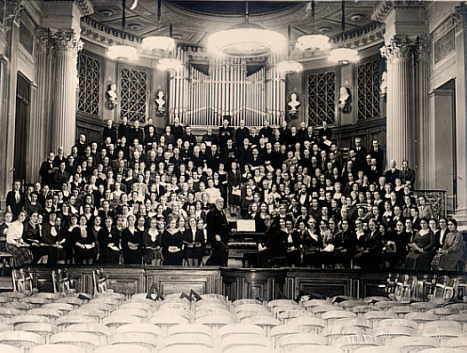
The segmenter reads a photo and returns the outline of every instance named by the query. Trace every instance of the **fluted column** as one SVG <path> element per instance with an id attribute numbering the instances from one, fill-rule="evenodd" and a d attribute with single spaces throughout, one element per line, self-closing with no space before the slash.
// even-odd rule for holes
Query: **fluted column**
<path id="1" fill-rule="evenodd" d="M 430 160 L 430 152 L 429 147 L 431 139 L 429 99 L 430 81 L 430 60 L 431 38 L 427 35 L 418 36 L 414 49 L 415 58 L 416 88 L 416 118 L 417 126 L 415 142 L 416 154 L 415 167 L 418 172 L 416 184 L 420 188 L 426 189 L 432 187 L 429 180 L 433 180 L 433 169 Z"/>
<path id="2" fill-rule="evenodd" d="M 456 218 L 461 225 L 463 230 L 467 230 L 467 135 L 467 5 L 463 4 L 456 8 L 457 20 L 455 45 L 456 53 L 456 76 L 455 83 L 456 105 L 455 137 L 456 149 L 456 175 L 457 187 Z"/>
<path id="3" fill-rule="evenodd" d="M 414 159 L 414 140 L 415 122 L 414 117 L 415 107 L 413 87 L 414 81 L 414 72 L 413 61 L 414 43 L 405 37 L 399 36 L 394 36 L 381 50 L 382 55 L 387 59 L 387 72 L 388 78 L 387 103 L 387 161 L 396 160 L 399 167 L 403 160 L 409 160 L 409 165 L 413 166 Z"/>
<path id="4" fill-rule="evenodd" d="M 35 182 L 38 178 L 37 172 L 39 169 L 41 161 L 46 157 L 49 147 L 46 141 L 49 141 L 46 133 L 49 129 L 50 104 L 49 103 L 49 91 L 51 83 L 51 60 L 49 31 L 44 28 L 36 30 L 36 48 L 35 52 L 36 72 L 36 76 L 35 85 L 32 86 L 31 99 L 31 114 L 29 143 L 27 148 L 26 179 L 29 182 Z"/>
<path id="5" fill-rule="evenodd" d="M 65 154 L 70 153 L 71 149 L 75 142 L 76 128 L 76 96 L 77 74 L 77 54 L 82 45 L 81 41 L 73 30 L 60 30 L 51 33 L 55 54 L 54 69 L 53 75 L 54 79 L 54 89 L 52 93 L 53 101 L 53 108 L 51 126 L 51 149 L 55 152 L 59 147 L 63 147 Z"/>

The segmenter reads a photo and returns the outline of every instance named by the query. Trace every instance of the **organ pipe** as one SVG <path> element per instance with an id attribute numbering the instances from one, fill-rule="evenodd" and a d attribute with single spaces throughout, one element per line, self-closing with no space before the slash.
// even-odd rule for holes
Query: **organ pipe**
<path id="1" fill-rule="evenodd" d="M 182 123 L 197 126 L 221 126 L 223 115 L 231 115 L 231 125 L 238 126 L 241 120 L 245 120 L 246 126 L 260 126 L 267 120 L 274 125 L 279 125 L 285 114 L 286 99 L 285 94 L 285 82 L 275 67 L 278 58 L 274 56 L 269 57 L 266 65 L 247 77 L 247 64 L 245 58 L 213 59 L 209 62 L 209 74 L 207 75 L 189 64 L 187 51 L 178 47 L 173 55 L 184 63 L 184 69 L 179 72 L 170 74 L 169 89 L 169 108 L 171 122 L 177 116 Z"/>

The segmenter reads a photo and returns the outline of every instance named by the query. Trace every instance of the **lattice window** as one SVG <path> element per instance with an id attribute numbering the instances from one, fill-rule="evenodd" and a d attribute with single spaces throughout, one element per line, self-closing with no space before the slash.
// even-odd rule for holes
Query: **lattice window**
<path id="1" fill-rule="evenodd" d="M 126 67 L 121 69 L 120 74 L 120 94 L 121 98 L 120 113 L 121 118 L 127 117 L 129 121 L 138 121 L 142 122 L 146 121 L 149 81 L 149 74 L 145 71 Z"/>
<path id="2" fill-rule="evenodd" d="M 79 94 L 78 111 L 97 117 L 99 115 L 100 99 L 101 66 L 101 62 L 96 58 L 87 54 L 83 51 L 81 51 L 78 56 L 79 87 Z"/>
<path id="3" fill-rule="evenodd" d="M 333 70 L 327 72 L 310 72 L 308 78 L 308 85 L 309 105 L 308 110 L 309 120 L 309 124 L 315 126 L 322 125 L 323 121 L 325 121 L 329 124 L 335 124 L 335 111 L 336 107 L 335 103 L 336 99 L 336 74 Z"/>
<path id="4" fill-rule="evenodd" d="M 376 59 L 369 62 L 363 63 L 357 67 L 357 80 L 358 112 L 358 120 L 364 120 L 373 119 L 380 116 L 380 94 L 381 72 L 381 64 L 379 59 Z"/>

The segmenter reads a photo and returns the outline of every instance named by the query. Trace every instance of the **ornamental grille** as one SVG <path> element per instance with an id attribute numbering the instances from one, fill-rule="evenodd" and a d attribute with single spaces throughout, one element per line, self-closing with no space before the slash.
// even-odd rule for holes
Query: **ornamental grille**
<path id="1" fill-rule="evenodd" d="M 358 107 L 358 120 L 367 120 L 376 118 L 380 116 L 380 91 L 381 71 L 380 69 L 381 65 L 379 60 L 375 58 L 375 60 L 362 64 L 357 67 L 357 85 Z"/>
<path id="2" fill-rule="evenodd" d="M 146 121 L 147 108 L 149 76 L 147 72 L 131 68 L 122 68 L 120 72 L 120 93 L 121 99 L 120 114 L 121 118 L 126 117 L 131 122 L 137 121 L 142 122 Z"/>
<path id="3" fill-rule="evenodd" d="M 316 126 L 322 125 L 323 121 L 325 121 L 329 124 L 335 124 L 335 113 L 336 105 L 335 107 L 336 93 L 336 73 L 331 71 L 327 72 L 310 72 L 308 78 L 308 85 L 309 105 L 308 109 L 309 121 L 309 125 Z"/>
<path id="4" fill-rule="evenodd" d="M 101 64 L 99 60 L 93 57 L 88 55 L 84 52 L 80 50 L 78 57 L 79 87 L 79 94 L 78 111 L 97 117 L 99 115 L 101 68 Z"/>

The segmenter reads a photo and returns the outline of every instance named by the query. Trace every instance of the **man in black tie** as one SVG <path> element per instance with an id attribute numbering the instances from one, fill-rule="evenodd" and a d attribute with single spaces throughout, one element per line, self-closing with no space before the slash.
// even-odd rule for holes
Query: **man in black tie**
<path id="1" fill-rule="evenodd" d="M 15 181 L 14 184 L 13 190 L 9 191 L 6 198 L 6 203 L 8 212 L 11 212 L 14 216 L 16 218 L 22 210 L 24 205 L 24 200 L 23 195 L 21 189 L 21 181 Z"/>
<path id="2" fill-rule="evenodd" d="M 230 228 L 227 219 L 223 210 L 224 204 L 224 198 L 218 198 L 215 202 L 215 206 L 207 215 L 206 220 L 208 241 L 211 245 L 212 251 L 211 257 L 211 261 L 207 260 L 209 265 L 226 266 L 228 259 L 228 250 L 227 245 Z M 214 258 L 217 261 L 212 261 Z"/>

